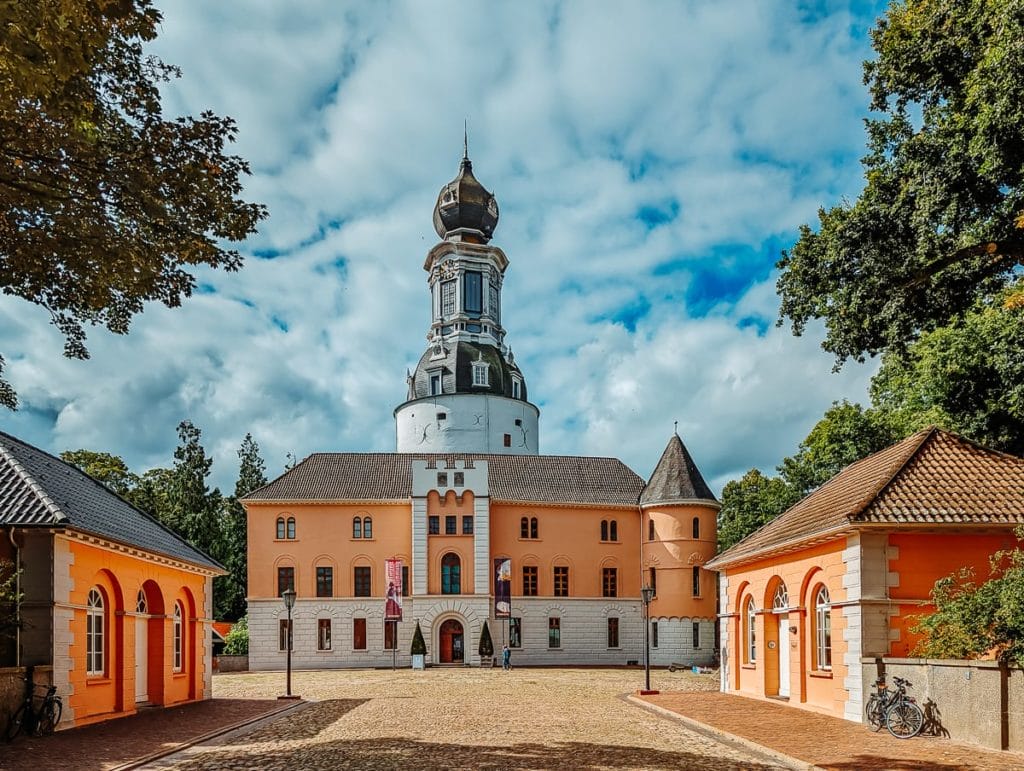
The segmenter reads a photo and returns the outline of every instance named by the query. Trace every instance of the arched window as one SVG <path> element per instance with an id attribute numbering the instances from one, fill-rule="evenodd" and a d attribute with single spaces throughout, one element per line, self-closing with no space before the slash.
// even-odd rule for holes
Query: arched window
<path id="1" fill-rule="evenodd" d="M 600 541 L 608 541 L 608 520 L 602 520 L 600 524 Z"/>
<path id="2" fill-rule="evenodd" d="M 653 519 L 649 519 L 648 526 L 648 541 L 655 541 L 655 526 Z"/>
<path id="3" fill-rule="evenodd" d="M 173 672 L 182 672 L 183 652 L 182 618 L 183 614 L 180 602 L 176 602 L 174 607 L 173 622 Z"/>
<path id="4" fill-rule="evenodd" d="M 788 593 L 785 583 L 780 581 L 778 584 L 773 597 L 773 609 L 777 611 L 786 611 L 789 607 Z"/>
<path id="5" fill-rule="evenodd" d="M 521 531 L 520 538 L 525 539 L 529 538 L 529 523 L 527 517 L 521 517 Z"/>
<path id="6" fill-rule="evenodd" d="M 534 516 L 530 521 L 530 539 L 536 539 L 539 537 L 538 532 L 538 519 Z"/>
<path id="7" fill-rule="evenodd" d="M 695 540 L 700 538 L 700 521 L 699 517 L 693 517 L 692 522 L 692 536 Z"/>
<path id="8" fill-rule="evenodd" d="M 296 522 L 294 517 L 289 517 L 287 520 L 287 539 L 296 539 Z"/>
<path id="9" fill-rule="evenodd" d="M 617 521 L 612 520 L 609 527 L 610 529 L 610 540 L 614 542 L 618 540 L 617 533 Z"/>
<path id="10" fill-rule="evenodd" d="M 90 590 L 87 601 L 87 675 L 103 675 L 105 671 L 104 649 L 105 645 L 105 612 L 103 596 L 99 590 L 95 587 Z"/>
<path id="11" fill-rule="evenodd" d="M 818 590 L 815 597 L 816 656 L 817 670 L 831 670 L 831 609 L 829 593 L 823 584 Z"/>
<path id="12" fill-rule="evenodd" d="M 441 594 L 461 594 L 461 561 L 458 555 L 452 553 L 448 553 L 442 558 L 441 565 L 442 581 Z"/>
<path id="13" fill-rule="evenodd" d="M 353 539 L 358 539 L 362 538 L 362 519 L 358 516 L 353 518 L 353 533 L 352 535 Z"/>
<path id="14" fill-rule="evenodd" d="M 144 591 L 140 589 L 137 595 L 136 612 L 144 614 L 148 612 L 148 602 Z"/>
<path id="15" fill-rule="evenodd" d="M 372 518 L 368 516 L 363 518 L 363 537 L 369 539 L 373 537 L 373 531 Z"/>
<path id="16" fill-rule="evenodd" d="M 746 663 L 752 664 L 756 662 L 756 617 L 753 597 L 748 597 L 746 603 L 744 616 L 746 625 L 745 634 L 745 657 Z"/>
<path id="17" fill-rule="evenodd" d="M 285 519 L 282 517 L 278 517 L 276 521 L 276 537 L 279 541 L 285 539 L 286 534 L 285 525 Z"/>

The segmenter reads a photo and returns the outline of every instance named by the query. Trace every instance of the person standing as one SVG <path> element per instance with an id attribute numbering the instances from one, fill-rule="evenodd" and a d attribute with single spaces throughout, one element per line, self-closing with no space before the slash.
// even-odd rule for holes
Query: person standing
<path id="1" fill-rule="evenodd" d="M 504 670 L 511 670 L 510 657 L 510 648 L 506 645 L 504 645 L 502 653 L 502 665 Z"/>

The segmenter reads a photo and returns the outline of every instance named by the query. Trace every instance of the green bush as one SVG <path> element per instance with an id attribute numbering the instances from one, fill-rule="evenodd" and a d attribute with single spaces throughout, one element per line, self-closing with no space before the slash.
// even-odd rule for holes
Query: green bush
<path id="1" fill-rule="evenodd" d="M 426 646 L 419 622 L 417 621 L 411 645 L 411 655 L 426 655 Z"/>
<path id="2" fill-rule="evenodd" d="M 480 656 L 485 659 L 493 658 L 494 653 L 492 640 L 486 619 L 483 624 L 478 651 Z"/>
<path id="3" fill-rule="evenodd" d="M 243 616 L 232 627 L 225 639 L 226 643 L 223 651 L 224 655 L 247 655 L 249 647 L 249 633 L 247 621 L 247 616 Z"/>

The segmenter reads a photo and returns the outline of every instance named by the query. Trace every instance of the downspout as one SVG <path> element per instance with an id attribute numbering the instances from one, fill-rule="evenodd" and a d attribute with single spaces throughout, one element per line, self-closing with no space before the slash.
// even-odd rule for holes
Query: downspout
<path id="1" fill-rule="evenodd" d="M 8 529 L 8 536 L 14 550 L 15 590 L 15 666 L 20 668 L 20 657 L 21 651 L 20 638 L 21 622 L 20 611 L 21 599 L 20 576 L 20 549 L 14 537 L 15 529 L 13 526 Z"/>

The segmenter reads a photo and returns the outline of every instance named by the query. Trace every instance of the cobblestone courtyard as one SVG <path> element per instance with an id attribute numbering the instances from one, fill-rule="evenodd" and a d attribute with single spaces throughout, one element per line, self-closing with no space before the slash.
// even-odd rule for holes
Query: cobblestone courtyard
<path id="1" fill-rule="evenodd" d="M 500 669 L 433 669 L 426 671 L 328 671 L 295 673 L 293 691 L 319 702 L 220 745 L 196 747 L 175 758 L 175 770 L 273 768 L 282 769 L 419 769 L 430 768 L 589 769 L 772 768 L 771 763 L 640 709 L 620 698 L 643 681 L 638 670 Z M 218 675 L 213 683 L 218 698 L 270 698 L 282 691 L 283 673 Z M 657 672 L 657 685 L 674 690 L 715 690 L 715 677 Z"/>

